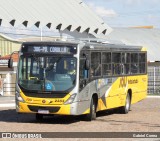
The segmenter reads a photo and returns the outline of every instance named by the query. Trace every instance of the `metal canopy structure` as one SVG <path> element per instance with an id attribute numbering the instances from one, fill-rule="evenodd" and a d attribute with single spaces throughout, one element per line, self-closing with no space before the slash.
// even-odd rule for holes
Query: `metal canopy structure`
<path id="1" fill-rule="evenodd" d="M 144 46 L 147 50 L 147 55 L 148 61 L 160 61 L 159 49 L 160 45 L 160 29 L 152 28 L 154 29 L 137 28 L 114 28 L 113 32 L 108 36 L 107 36 L 106 40 L 110 41 L 114 41 L 117 40 L 122 43 L 129 45 L 135 45 Z"/>
<path id="2" fill-rule="evenodd" d="M 26 28 L 34 25 L 38 28 L 45 27 L 47 27 L 51 29 L 57 29 L 62 32 L 69 32 L 73 34 L 74 32 L 83 34 L 83 33 L 97 37 L 102 37 L 110 33 L 113 30 L 106 24 L 105 24 L 103 20 L 99 17 L 81 0 L 1 0 L 0 5 L 0 26 L 4 26 L 11 25 L 15 27 L 20 25 L 24 25 Z"/>

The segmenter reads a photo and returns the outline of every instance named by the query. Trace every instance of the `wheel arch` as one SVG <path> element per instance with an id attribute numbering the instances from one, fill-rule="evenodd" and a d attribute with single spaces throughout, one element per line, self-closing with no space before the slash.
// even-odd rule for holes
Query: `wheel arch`
<path id="1" fill-rule="evenodd" d="M 98 103 L 98 94 L 96 93 L 94 93 L 91 98 L 93 98 L 94 101 L 96 105 L 96 109 L 97 109 Z"/>

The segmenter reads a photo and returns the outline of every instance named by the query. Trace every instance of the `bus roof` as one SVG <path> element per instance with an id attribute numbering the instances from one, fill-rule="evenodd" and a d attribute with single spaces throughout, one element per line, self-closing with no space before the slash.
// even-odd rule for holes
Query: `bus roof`
<path id="1" fill-rule="evenodd" d="M 140 50 L 144 47 L 140 46 L 134 46 L 122 44 L 114 44 L 104 43 L 106 44 L 100 43 L 102 44 L 96 43 L 86 43 L 86 45 L 84 46 L 89 47 L 92 49 L 93 47 L 95 51 L 95 48 L 97 50 L 102 49 L 106 49 L 107 48 L 113 50 L 111 49 L 118 50 L 124 50 L 122 49 L 127 50 Z"/>
<path id="2" fill-rule="evenodd" d="M 71 41 L 34 41 L 36 42 L 33 41 L 31 42 L 23 42 L 22 46 L 23 45 L 44 45 L 48 44 L 46 45 L 60 44 L 70 44 L 77 45 L 78 43 L 79 42 Z"/>
<path id="3" fill-rule="evenodd" d="M 54 45 L 52 44 L 61 45 L 70 45 L 77 46 L 78 44 L 82 44 L 81 47 L 85 49 L 94 50 L 106 50 L 106 48 L 109 50 L 134 50 L 132 51 L 138 50 L 142 50 L 143 46 L 136 46 L 121 44 L 113 44 L 109 43 L 97 42 L 84 41 L 78 40 L 71 40 L 63 41 L 59 40 L 57 41 L 42 41 L 36 42 L 38 41 L 34 42 L 25 42 L 21 45 L 47 45 L 45 44 L 50 45 Z"/>

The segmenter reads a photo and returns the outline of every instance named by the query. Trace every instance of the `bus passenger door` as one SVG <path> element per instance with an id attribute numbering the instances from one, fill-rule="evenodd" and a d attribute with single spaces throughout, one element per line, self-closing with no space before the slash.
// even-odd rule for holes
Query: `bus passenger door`
<path id="1" fill-rule="evenodd" d="M 80 67 L 79 82 L 79 90 L 81 91 L 83 89 L 86 91 L 85 94 L 88 95 L 89 87 L 90 86 L 86 87 L 87 83 L 88 85 L 89 79 L 89 61 L 86 59 L 81 59 L 80 62 Z"/>
<path id="2" fill-rule="evenodd" d="M 79 94 L 77 95 L 78 97 L 77 96 L 78 101 L 82 101 L 80 102 L 79 102 L 77 110 L 78 114 L 81 114 L 87 111 L 85 110 L 88 110 L 89 106 L 89 102 L 88 102 L 90 90 L 89 79 L 89 71 L 90 70 L 86 69 L 85 64 L 85 59 L 80 59 L 79 74 Z"/>

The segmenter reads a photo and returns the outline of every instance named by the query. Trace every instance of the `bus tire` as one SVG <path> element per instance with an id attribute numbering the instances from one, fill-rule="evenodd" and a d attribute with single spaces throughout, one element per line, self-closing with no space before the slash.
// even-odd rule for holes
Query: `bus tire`
<path id="1" fill-rule="evenodd" d="M 36 113 L 36 120 L 38 121 L 42 121 L 43 119 L 43 114 L 40 114 Z"/>
<path id="2" fill-rule="evenodd" d="M 90 110 L 89 114 L 86 115 L 87 122 L 88 121 L 96 120 L 96 103 L 94 99 L 92 98 L 94 97 L 92 97 L 90 105 Z"/>
<path id="3" fill-rule="evenodd" d="M 130 94 L 127 94 L 126 101 L 125 102 L 125 106 L 121 107 L 120 111 L 122 114 L 126 114 L 130 111 L 131 103 L 131 99 Z"/>

